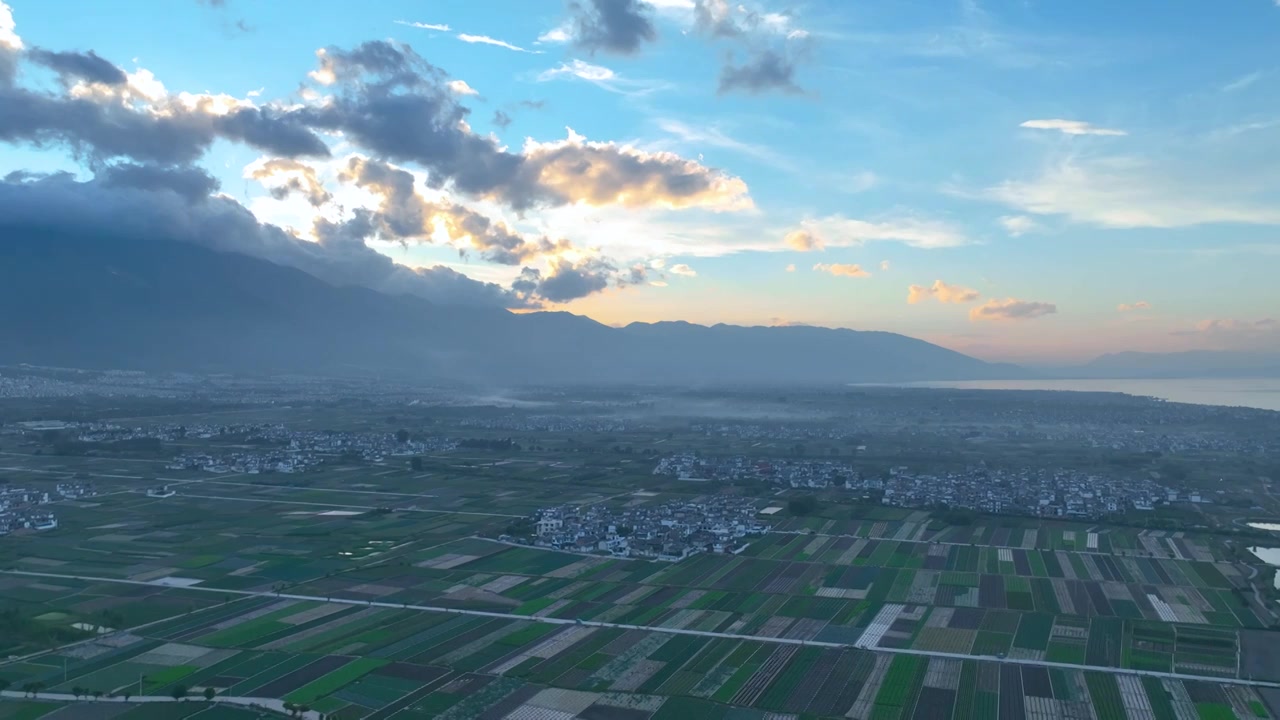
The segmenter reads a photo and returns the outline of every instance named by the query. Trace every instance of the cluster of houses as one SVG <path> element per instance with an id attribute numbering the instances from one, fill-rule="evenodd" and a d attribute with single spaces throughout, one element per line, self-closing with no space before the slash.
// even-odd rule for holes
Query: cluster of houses
<path id="1" fill-rule="evenodd" d="M 0 486 L 0 536 L 24 530 L 37 531 L 50 530 L 58 527 L 58 521 L 55 513 L 47 505 L 58 499 L 78 499 L 94 496 L 96 492 L 91 484 L 76 482 L 66 482 L 57 484 L 54 494 L 44 490 L 38 490 Z"/>
<path id="2" fill-rule="evenodd" d="M 904 466 L 892 468 L 884 475 L 862 477 L 849 463 L 821 460 L 767 459 L 742 456 L 702 457 L 688 452 L 661 458 L 653 473 L 690 481 L 715 480 L 736 483 L 762 481 L 778 487 L 845 490 L 885 505 L 910 508 L 944 506 L 985 512 L 1049 517 L 1098 518 L 1131 510 L 1148 511 L 1163 503 L 1205 501 L 1198 493 L 1181 494 L 1146 477 L 1117 477 L 1064 469 L 993 469 L 982 465 L 949 472 L 917 473 Z"/>
<path id="3" fill-rule="evenodd" d="M 687 481 L 705 481 L 714 480 L 730 482 L 763 481 L 788 487 L 821 489 L 842 486 L 857 476 L 849 464 L 836 461 L 746 457 L 742 456 L 705 457 L 692 453 L 682 453 L 661 458 L 653 471 L 655 475 L 664 475 Z"/>
<path id="4" fill-rule="evenodd" d="M 604 505 L 580 506 L 559 506 L 542 509 L 533 516 L 530 536 L 502 536 L 503 540 L 567 551 L 609 554 L 618 557 L 640 557 L 674 561 L 702 552 L 742 552 L 752 538 L 767 532 L 771 527 L 760 521 L 754 501 L 728 496 L 715 496 L 692 501 L 680 501 L 651 506 L 640 506 L 612 509 Z"/>
<path id="5" fill-rule="evenodd" d="M 991 513 L 1017 514 L 1044 517 L 1097 518 L 1132 510 L 1149 511 L 1179 494 L 1147 478 L 1120 478 L 1063 469 L 1032 469 L 1006 470 L 979 468 L 939 473 L 913 473 L 906 466 L 890 469 L 888 477 L 860 478 L 846 483 L 846 489 L 863 492 L 873 497 L 878 494 L 883 504 L 901 507 L 929 507 L 939 505 Z"/>

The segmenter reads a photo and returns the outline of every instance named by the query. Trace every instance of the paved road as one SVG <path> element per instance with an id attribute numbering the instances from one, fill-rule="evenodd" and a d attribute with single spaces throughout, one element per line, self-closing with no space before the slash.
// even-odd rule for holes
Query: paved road
<path id="1" fill-rule="evenodd" d="M 283 500 L 269 496 L 232 497 L 228 496 L 196 494 L 181 492 L 176 497 L 188 497 L 229 501 L 252 502 L 266 504 L 274 504 L 308 506 L 372 511 L 378 508 L 372 506 Z M 439 510 L 409 506 L 409 507 L 395 507 L 396 512 L 414 512 L 512 518 L 522 518 L 527 516 L 507 514 L 452 510 Z"/>
<path id="2" fill-rule="evenodd" d="M 182 590 L 211 592 L 226 595 L 244 595 L 395 609 L 404 609 L 546 623 L 556 625 L 575 625 L 645 631 L 658 633 L 744 640 L 803 646 L 838 648 L 854 648 L 855 644 L 683 629 L 646 626 L 609 622 L 528 616 L 510 613 L 337 598 L 286 593 L 277 593 L 192 586 Z M 1228 678 L 1112 667 L 1079 665 L 1032 659 L 973 655 L 913 649 L 876 647 L 860 648 L 873 652 L 966 660 L 978 660 L 1006 664 L 1075 670 L 1093 670 L 1117 674 L 1154 677 L 1168 679 L 1220 682 L 1226 684 L 1273 688 L 1280 689 L 1280 683 L 1240 678 Z M 96 582 L 170 587 L 157 582 L 12 570 L 3 570 L 4 574 L 61 579 L 86 580 Z"/>
<path id="3" fill-rule="evenodd" d="M 180 702 L 219 703 L 250 707 L 266 708 L 281 714 L 287 714 L 282 700 L 273 698 L 217 696 L 211 702 L 201 697 L 192 697 L 184 699 Z M 95 700 L 92 701 L 66 693 L 54 693 L 41 691 L 36 697 L 42 700 L 49 700 L 65 702 L 124 703 L 124 698 Z M 179 702 L 170 696 L 130 696 L 128 704 L 141 703 Z M 29 695 L 20 691 L 0 691 L 0 697 L 18 699 L 28 698 Z M 305 714 L 293 716 L 307 718 L 311 720 L 319 720 L 321 714 L 316 711 L 309 711 Z"/>

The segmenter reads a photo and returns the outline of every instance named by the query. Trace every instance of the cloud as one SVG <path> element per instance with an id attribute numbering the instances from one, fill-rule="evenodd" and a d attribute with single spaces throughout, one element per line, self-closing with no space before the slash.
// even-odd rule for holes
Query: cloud
<path id="1" fill-rule="evenodd" d="M 434 31 L 449 32 L 452 28 L 446 24 L 439 24 L 416 22 L 401 20 L 395 20 L 395 24 L 407 26 L 415 28 Z"/>
<path id="2" fill-rule="evenodd" d="M 4 2 L 0 1 L 0 88 L 10 87 L 16 78 L 18 58 L 24 47 L 23 42 L 16 32 L 16 23 L 9 5 Z"/>
<path id="3" fill-rule="evenodd" d="M 313 207 L 319 207 L 332 201 L 332 196 L 321 183 L 314 168 L 298 161 L 285 158 L 270 158 L 256 161 L 245 168 L 245 177 L 261 182 L 268 190 L 273 199 L 281 200 L 293 194 L 302 195 Z"/>
<path id="4" fill-rule="evenodd" d="M 1026 180 L 1010 180 L 984 190 L 978 195 L 1035 215 L 1063 215 L 1075 222 L 1109 228 L 1176 228 L 1215 223 L 1280 224 L 1280 207 L 1266 202 L 1250 205 L 1240 199 L 1248 195 L 1225 183 L 1205 180 L 1199 174 L 1183 178 L 1181 173 L 1130 158 L 1100 158 L 1089 160 L 1067 159 L 1050 165 L 1037 177 Z"/>
<path id="5" fill-rule="evenodd" d="M 458 79 L 447 82 L 447 87 L 454 93 L 458 95 L 469 96 L 479 95 L 479 92 L 473 88 L 464 80 Z"/>
<path id="6" fill-rule="evenodd" d="M 445 86 L 447 76 L 408 48 L 385 42 L 370 42 L 350 51 L 331 49 L 320 54 L 321 70 L 333 75 L 333 94 L 323 103 L 299 111 L 310 126 L 343 133 L 347 141 L 396 163 L 417 163 L 428 171 L 428 184 L 434 189 L 451 188 L 474 197 L 498 201 L 516 210 L 580 203 L 599 206 L 687 208 L 698 207 L 716 210 L 739 210 L 753 207 L 744 181 L 669 152 L 646 152 L 627 145 L 589 141 L 570 130 L 565 140 L 550 142 L 527 141 L 519 153 L 500 147 L 495 138 L 474 134 L 466 122 L 469 112 Z"/>
<path id="7" fill-rule="evenodd" d="M 571 39 L 575 46 L 591 54 L 602 52 L 624 55 L 633 55 L 638 53 L 643 44 L 657 40 L 657 33 L 650 16 L 653 7 L 643 0 L 573 0 L 570 4 L 570 18 L 569 25 L 572 30 Z"/>
<path id="8" fill-rule="evenodd" d="M 1226 84 L 1222 87 L 1222 91 L 1228 93 L 1242 90 L 1252 85 L 1264 76 L 1261 71 L 1255 71 L 1240 77 Z M 1276 1 L 1280 6 L 1280 0 Z"/>
<path id="9" fill-rule="evenodd" d="M 739 63 L 731 52 L 727 55 L 719 76 L 718 93 L 744 92 L 750 94 L 773 92 L 798 95 L 804 92 L 795 81 L 796 66 L 805 54 L 810 36 L 808 31 L 795 27 L 790 15 L 760 11 L 724 0 L 695 0 L 693 4 L 694 30 L 711 39 L 728 40 L 745 48 L 747 57 Z"/>
<path id="10" fill-rule="evenodd" d="M 891 267 L 891 262 L 888 260 L 881 261 L 879 266 L 881 271 L 889 271 Z"/>
<path id="11" fill-rule="evenodd" d="M 766 146 L 744 142 L 731 137 L 713 125 L 691 124 L 667 118 L 656 121 L 660 129 L 674 136 L 684 143 L 691 145 L 717 147 L 740 153 L 784 170 L 793 171 L 797 170 L 796 164 L 788 158 Z"/>
<path id="12" fill-rule="evenodd" d="M 506 129 L 513 121 L 510 115 L 500 109 L 495 111 L 492 119 L 492 123 L 499 128 Z"/>
<path id="13" fill-rule="evenodd" d="M 839 215 L 801 222 L 801 228 L 788 234 L 784 240 L 793 249 L 808 250 L 859 245 L 872 241 L 893 241 L 917 248 L 935 248 L 954 247 L 968 244 L 968 240 L 961 231 L 943 222 L 910 218 L 904 218 L 876 221 L 845 218 Z"/>
<path id="14" fill-rule="evenodd" d="M 677 276 L 678 275 L 688 277 L 696 277 L 698 273 L 688 265 L 682 263 L 673 265 L 667 271 Z"/>
<path id="15" fill-rule="evenodd" d="M 1145 301 L 1138 301 L 1134 303 L 1121 304 L 1117 306 L 1117 312 L 1127 312 L 1150 309 L 1151 305 Z"/>
<path id="16" fill-rule="evenodd" d="M 792 249 L 800 252 L 819 251 L 824 249 L 824 245 L 821 239 L 814 233 L 804 229 L 800 229 L 788 233 L 784 238 L 784 243 Z"/>
<path id="17" fill-rule="evenodd" d="M 1026 301 L 1013 298 L 1007 298 L 1003 300 L 992 299 L 982 305 L 972 308 L 969 314 L 970 320 L 975 322 L 983 321 L 1020 320 L 1031 319 L 1057 313 L 1057 306 L 1050 303 Z"/>
<path id="18" fill-rule="evenodd" d="M 963 304 L 975 301 L 980 297 L 980 293 L 972 289 L 956 285 L 950 285 L 940 280 L 936 280 L 932 286 L 928 287 L 912 284 L 909 288 L 907 303 L 916 305 L 929 299 L 935 299 L 942 304 Z"/>
<path id="19" fill-rule="evenodd" d="M 564 241 L 554 242 L 546 238 L 528 239 L 502 222 L 493 220 L 475 211 L 451 202 L 430 202 L 417 192 L 415 178 L 410 172 L 376 160 L 353 156 L 348 162 L 341 175 L 342 179 L 374 194 L 381 200 L 378 210 L 358 219 L 384 240 L 398 241 L 413 240 L 429 242 L 437 232 L 442 232 L 451 242 L 478 249 L 488 261 L 506 265 L 517 265 L 543 255 L 554 255 L 572 248 Z"/>
<path id="20" fill-rule="evenodd" d="M 540 54 L 539 51 L 531 51 L 508 42 L 488 36 L 460 33 L 455 37 L 464 43 L 473 44 L 483 44 L 502 48 L 517 52 L 525 53 Z"/>
<path id="21" fill-rule="evenodd" d="M 617 269 L 607 262 L 599 259 L 589 259 L 576 264 L 565 259 L 557 259 L 552 262 L 550 272 L 545 274 L 537 268 L 523 268 L 519 277 L 512 284 L 512 291 L 532 305 L 543 301 L 558 304 L 569 302 L 601 291 L 610 286 L 610 280 L 616 276 Z"/>
<path id="22" fill-rule="evenodd" d="M 53 71 L 65 80 L 77 78 L 89 83 L 99 83 L 105 85 L 123 85 L 128 81 L 125 72 L 115 65 L 99 56 L 92 50 L 85 53 L 73 52 L 56 52 L 34 47 L 25 55 L 28 59 Z"/>
<path id="23" fill-rule="evenodd" d="M 785 268 L 785 272 L 792 273 L 796 271 L 796 265 L 794 263 L 788 264 Z"/>
<path id="24" fill-rule="evenodd" d="M 193 190 L 196 184 L 217 187 L 213 178 L 197 179 L 198 170 L 140 166 L 108 170 L 91 180 L 81 182 L 64 173 L 30 181 L 0 181 L 0 237 L 29 233 L 56 235 L 90 235 L 102 242 L 185 242 L 227 252 L 240 253 L 301 270 L 337 286 L 355 285 L 393 294 L 412 294 L 437 303 L 522 307 L 527 301 L 495 284 L 476 281 L 443 266 L 415 270 L 402 265 L 366 246 L 360 238 L 321 234 L 317 243 L 302 240 L 275 226 L 259 222 L 250 211 L 226 195 L 201 195 Z"/>
<path id="25" fill-rule="evenodd" d="M 1099 127 L 1082 121 L 1059 119 L 1035 119 L 1022 122 L 1019 127 L 1034 129 L 1053 130 L 1069 135 L 1124 136 L 1128 134 L 1126 131 Z"/>
<path id="26" fill-rule="evenodd" d="M 851 277 L 856 278 L 871 277 L 870 273 L 866 271 L 858 264 L 830 264 L 818 263 L 813 266 L 813 270 L 830 274 L 839 277 Z"/>
<path id="27" fill-rule="evenodd" d="M 540 83 L 565 78 L 572 78 L 591 83 L 605 90 L 621 94 L 638 96 L 648 94 L 667 87 L 666 82 L 633 79 L 624 77 L 606 67 L 586 62 L 579 59 L 575 59 L 544 71 L 538 75 L 537 79 Z"/>
<path id="28" fill-rule="evenodd" d="M 562 44 L 570 42 L 573 38 L 571 25 L 564 25 L 552 29 L 540 35 L 537 39 L 537 43 L 541 43 Z"/>
<path id="29" fill-rule="evenodd" d="M 1029 232 L 1036 230 L 1038 226 L 1034 219 L 1024 215 L 1019 215 L 1015 216 L 1002 216 L 997 220 L 1010 236 L 1014 237 L 1018 237 Z"/>
<path id="30" fill-rule="evenodd" d="M 1280 350 L 1280 322 L 1272 318 L 1265 318 L 1257 320 L 1245 320 L 1230 318 L 1216 318 L 1199 322 L 1191 329 L 1175 331 L 1171 334 L 1195 338 L 1198 345 L 1219 349 L 1238 350 Z"/>
<path id="31" fill-rule="evenodd" d="M 788 94 L 801 94 L 805 92 L 794 82 L 795 64 L 792 59 L 779 52 L 772 50 L 764 50 L 750 57 L 742 64 L 736 65 L 731 61 L 726 63 L 721 69 L 717 92 L 723 94 L 739 91 L 754 94 L 776 91 Z"/>

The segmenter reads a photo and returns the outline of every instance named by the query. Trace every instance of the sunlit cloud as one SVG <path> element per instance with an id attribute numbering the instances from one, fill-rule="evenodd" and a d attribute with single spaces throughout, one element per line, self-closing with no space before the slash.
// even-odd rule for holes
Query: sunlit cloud
<path id="1" fill-rule="evenodd" d="M 479 95 L 479 92 L 473 88 L 465 80 L 457 79 L 449 82 L 448 86 L 451 91 L 457 95 L 472 96 Z"/>
<path id="2" fill-rule="evenodd" d="M 906 217 L 875 221 L 847 218 L 837 215 L 819 219 L 802 221 L 800 229 L 789 232 L 784 238 L 784 244 L 798 250 L 815 250 L 827 247 L 840 247 L 860 245 L 875 241 L 891 241 L 918 248 L 938 248 L 955 247 L 968 244 L 969 240 L 961 230 L 944 222 Z"/>
<path id="3" fill-rule="evenodd" d="M 1023 215 L 1018 215 L 1014 216 L 1002 216 L 997 220 L 1010 236 L 1017 237 L 1038 229 L 1038 225 L 1033 218 Z"/>
<path id="4" fill-rule="evenodd" d="M 872 275 L 857 264 L 830 264 L 818 263 L 813 266 L 814 271 L 826 273 L 834 276 L 841 277 L 862 278 L 869 277 Z"/>
<path id="5" fill-rule="evenodd" d="M 541 54 L 541 51 L 530 50 L 520 47 L 509 42 L 484 35 L 478 35 L 463 33 L 459 33 L 456 38 L 464 43 L 473 44 L 483 44 L 502 48 L 521 53 Z"/>
<path id="6" fill-rule="evenodd" d="M 983 321 L 1007 321 L 1033 319 L 1057 313 L 1057 306 L 1051 303 L 1027 301 L 1011 298 L 1001 300 L 993 299 L 970 310 L 969 319 L 974 322 Z"/>
<path id="7" fill-rule="evenodd" d="M 395 24 L 421 29 L 435 31 L 447 32 L 451 30 L 450 26 L 446 24 L 439 24 L 416 22 L 401 20 L 395 20 Z"/>
<path id="8" fill-rule="evenodd" d="M 907 303 L 912 304 L 917 304 L 932 298 L 943 304 L 962 304 L 976 301 L 981 294 L 976 290 L 956 285 L 951 285 L 937 279 L 932 286 L 909 285 Z"/>
<path id="9" fill-rule="evenodd" d="M 1128 312 L 1151 309 L 1150 303 L 1143 301 L 1138 301 L 1133 303 L 1125 303 L 1117 306 L 1117 312 Z"/>

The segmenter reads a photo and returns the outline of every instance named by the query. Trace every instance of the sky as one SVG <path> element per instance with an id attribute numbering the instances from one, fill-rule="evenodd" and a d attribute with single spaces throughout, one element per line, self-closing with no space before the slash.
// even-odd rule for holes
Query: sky
<path id="1" fill-rule="evenodd" d="M 28 227 L 125 236 L 151 233 L 289 263 L 332 282 L 417 294 L 442 304 L 485 303 L 518 310 L 565 310 L 614 325 L 665 320 L 756 325 L 804 324 L 906 333 L 985 359 L 1031 363 L 1073 362 L 1116 351 L 1280 350 L 1280 0 L 605 0 L 383 0 L 373 3 L 224 0 L 117 0 L 106 15 L 86 1 L 3 0 L 0 13 L 0 213 Z"/>

